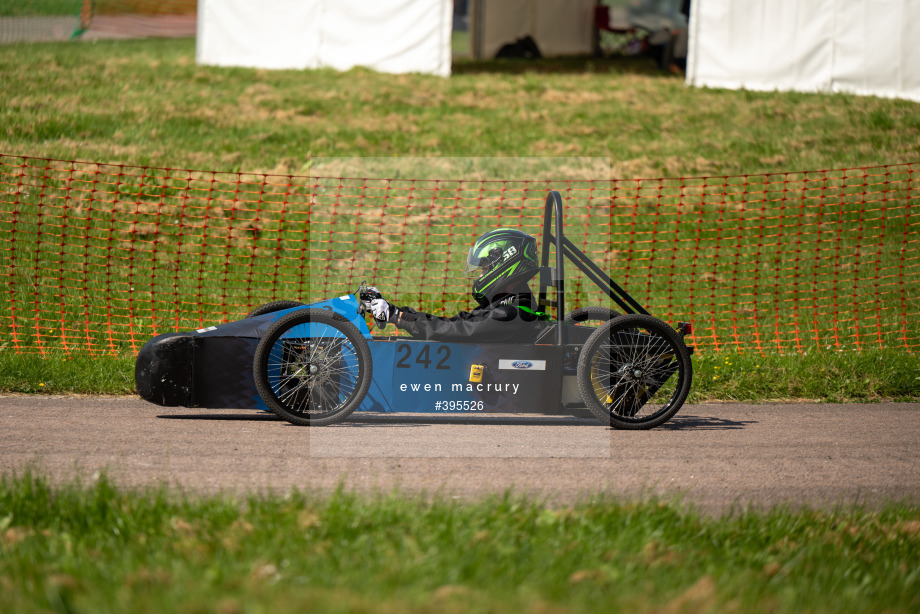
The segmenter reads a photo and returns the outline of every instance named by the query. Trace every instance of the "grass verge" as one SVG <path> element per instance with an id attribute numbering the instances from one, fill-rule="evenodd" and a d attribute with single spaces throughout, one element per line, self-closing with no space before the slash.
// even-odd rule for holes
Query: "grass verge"
<path id="1" fill-rule="evenodd" d="M 26 2 L 20 2 L 12 0 L 0 0 L 0 18 L 5 17 L 61 16 L 75 16 L 79 14 L 84 0 L 30 0 Z"/>
<path id="2" fill-rule="evenodd" d="M 391 75 L 364 70 L 259 70 L 196 65 L 194 39 L 35 44 L 0 47 L 0 149 L 3 153 L 166 167 L 305 174 L 316 156 L 604 156 L 614 160 L 614 175 L 620 178 L 694 176 L 850 167 L 916 161 L 920 155 L 920 115 L 914 102 L 870 97 L 687 88 L 681 78 L 660 73 L 650 59 L 454 62 L 454 74 L 450 79 L 420 75 Z"/>
<path id="3" fill-rule="evenodd" d="M 693 357 L 694 378 L 688 403 L 717 400 L 752 402 L 796 399 L 838 402 L 893 400 L 904 401 L 920 401 L 920 358 L 902 351 L 886 350 L 866 350 L 862 352 L 812 352 L 801 355 L 726 353 L 707 353 Z M 100 357 L 52 355 L 46 360 L 36 355 L 18 355 L 0 351 L 0 392 L 60 394 L 134 394 L 134 355 Z"/>
<path id="4" fill-rule="evenodd" d="M 796 399 L 835 402 L 892 400 L 907 401 L 920 401 L 920 358 L 904 351 L 890 350 L 865 350 L 861 352 L 808 351 L 804 355 L 767 353 L 762 356 L 752 353 L 707 353 L 693 357 L 694 377 L 689 402 L 697 402 L 705 400 L 752 401 Z"/>
<path id="5" fill-rule="evenodd" d="M 606 610 L 697 612 L 709 611 L 914 612 L 920 607 L 920 509 L 900 505 L 873 511 L 862 509 L 737 511 L 721 519 L 703 516 L 675 503 L 594 501 L 559 510 L 509 494 L 479 502 L 429 501 L 392 494 L 368 498 L 340 492 L 324 497 L 293 491 L 284 496 L 191 498 L 165 488 L 141 491 L 120 490 L 104 475 L 92 484 L 52 486 L 44 478 L 30 473 L 0 480 L 0 610 L 25 613 L 43 611 L 219 612 L 332 610 L 337 611 L 580 612 Z"/>
<path id="6" fill-rule="evenodd" d="M 84 355 L 52 355 L 44 359 L 38 355 L 19 355 L 0 350 L 0 391 L 22 393 L 65 394 L 131 394 L 135 393 L 134 378 L 134 356 L 92 358 Z"/>

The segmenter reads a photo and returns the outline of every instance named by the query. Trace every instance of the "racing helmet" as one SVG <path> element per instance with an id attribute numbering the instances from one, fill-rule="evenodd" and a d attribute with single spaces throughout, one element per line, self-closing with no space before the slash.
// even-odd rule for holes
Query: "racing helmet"
<path id="1" fill-rule="evenodd" d="M 478 272 L 478 278 L 472 283 L 473 298 L 484 306 L 490 304 L 498 295 L 519 284 L 525 284 L 539 272 L 536 241 L 533 237 L 519 230 L 500 228 L 488 232 L 480 236 L 469 251 L 465 269 L 468 276 Z"/>

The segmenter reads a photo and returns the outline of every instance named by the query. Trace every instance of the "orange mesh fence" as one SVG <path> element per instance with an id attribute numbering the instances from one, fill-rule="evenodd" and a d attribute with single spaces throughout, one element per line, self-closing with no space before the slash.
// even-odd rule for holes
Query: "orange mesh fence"
<path id="1" fill-rule="evenodd" d="M 557 189 L 564 195 L 566 235 L 655 315 L 671 323 L 688 320 L 694 324 L 692 343 L 702 351 L 804 352 L 812 349 L 915 348 L 918 344 L 917 320 L 920 315 L 920 259 L 917 248 L 919 217 L 913 215 L 920 184 L 917 165 L 737 176 L 641 180 L 495 181 L 353 179 L 214 172 L 88 163 L 0 155 L 0 282 L 5 296 L 0 311 L 0 345 L 6 352 L 114 354 L 136 351 L 153 334 L 197 328 L 236 319 L 263 302 L 281 299 L 317 300 L 352 292 L 363 279 L 379 287 L 392 302 L 446 315 L 470 308 L 469 280 L 461 275 L 466 253 L 477 236 L 494 227 L 515 227 L 539 237 L 546 190 Z M 571 264 L 567 269 L 567 307 L 613 304 Z"/>
<path id="2" fill-rule="evenodd" d="M 152 37 L 191 37 L 196 35 L 197 13 L 197 0 L 42 0 L 38 2 L 26 0 L 21 2 L 0 2 L 0 44 L 78 39 L 89 40 Z"/>
<path id="3" fill-rule="evenodd" d="M 128 14 L 147 15 L 167 15 L 196 14 L 198 0 L 83 0 L 84 11 L 90 11 L 96 15 L 124 15 Z"/>
<path id="4" fill-rule="evenodd" d="M 197 33 L 197 0 L 84 0 L 84 5 L 81 13 L 82 39 L 87 40 L 114 38 L 176 37 L 194 37 Z"/>

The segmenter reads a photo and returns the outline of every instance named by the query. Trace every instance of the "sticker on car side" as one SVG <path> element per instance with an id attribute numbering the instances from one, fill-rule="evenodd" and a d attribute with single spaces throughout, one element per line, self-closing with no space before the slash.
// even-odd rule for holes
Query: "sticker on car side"
<path id="1" fill-rule="evenodd" d="M 514 370 L 535 370 L 546 371 L 546 360 L 534 360 L 518 359 L 514 360 L 510 359 L 499 359 L 499 369 Z"/>

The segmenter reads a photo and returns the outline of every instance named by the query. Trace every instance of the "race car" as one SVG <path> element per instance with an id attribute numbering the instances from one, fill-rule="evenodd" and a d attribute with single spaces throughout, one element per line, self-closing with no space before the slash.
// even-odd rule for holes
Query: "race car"
<path id="1" fill-rule="evenodd" d="M 692 377 L 691 348 L 683 340 L 692 331 L 689 323 L 679 323 L 676 329 L 651 315 L 563 235 L 561 195 L 551 190 L 547 196 L 544 217 L 539 302 L 542 307 L 555 309 L 556 316 L 532 343 L 469 343 L 428 341 L 371 333 L 385 324 L 372 319 L 369 309 L 372 296 L 363 282 L 356 292 L 306 305 L 292 300 L 264 304 L 242 320 L 188 332 L 162 334 L 148 341 L 138 354 L 135 372 L 137 392 L 148 401 L 165 406 L 268 410 L 296 425 L 321 426 L 344 421 L 352 412 L 489 413 L 527 413 L 592 416 L 617 429 L 649 429 L 668 421 L 680 408 L 689 393 Z M 565 257 L 609 295 L 624 313 L 605 307 L 587 307 L 565 313 Z M 550 266 L 550 245 L 555 246 L 555 266 Z"/>

